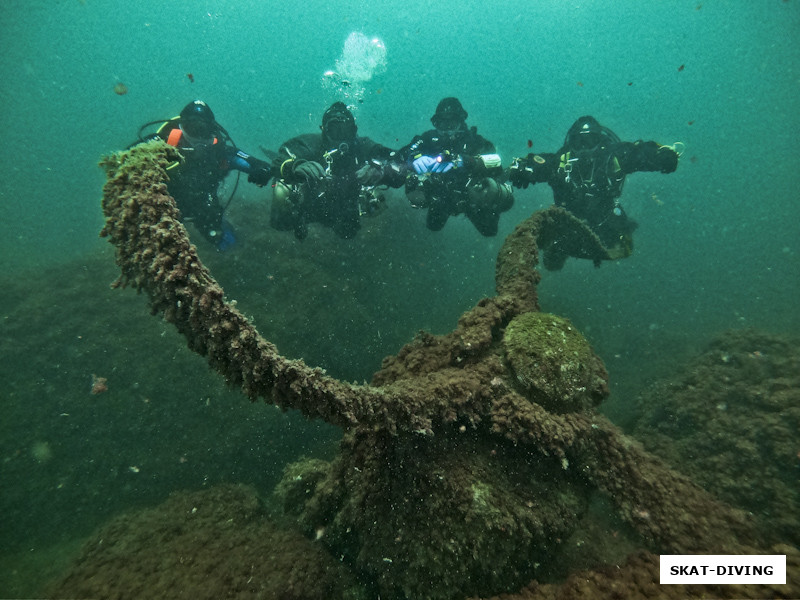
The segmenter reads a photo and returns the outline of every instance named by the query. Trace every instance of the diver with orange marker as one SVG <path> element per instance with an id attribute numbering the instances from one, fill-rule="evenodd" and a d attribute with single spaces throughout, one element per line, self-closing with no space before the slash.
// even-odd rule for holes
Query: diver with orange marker
<path id="1" fill-rule="evenodd" d="M 175 199 L 184 219 L 193 223 L 200 233 L 220 251 L 224 251 L 236 244 L 236 238 L 229 223 L 222 218 L 230 200 L 223 206 L 218 197 L 219 185 L 232 169 L 247 173 L 249 182 L 264 187 L 272 179 L 272 163 L 255 158 L 236 147 L 227 131 L 217 122 L 209 106 L 201 100 L 195 100 L 184 107 L 180 115 L 164 122 L 155 133 L 143 137 L 142 133 L 147 127 L 163 122 L 156 121 L 143 125 L 139 131 L 139 142 L 160 139 L 179 149 L 183 158 L 169 167 L 168 191 Z M 236 190 L 235 186 L 230 198 Z"/>

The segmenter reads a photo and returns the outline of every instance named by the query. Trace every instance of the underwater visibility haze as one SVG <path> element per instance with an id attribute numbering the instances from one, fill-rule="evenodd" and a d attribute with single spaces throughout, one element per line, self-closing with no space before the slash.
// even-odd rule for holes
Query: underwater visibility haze
<path id="1" fill-rule="evenodd" d="M 360 134 L 395 149 L 426 129 L 440 99 L 456 95 L 480 133 L 494 142 L 505 166 L 529 152 L 556 152 L 575 118 L 591 114 L 626 141 L 655 140 L 683 152 L 673 174 L 633 173 L 620 200 L 637 225 L 633 256 L 601 265 L 570 258 L 561 271 L 543 271 L 537 290 L 541 312 L 556 315 L 553 326 L 586 338 L 585 365 L 599 362 L 589 388 L 608 375 L 599 414 L 644 445 L 675 490 L 702 489 L 688 504 L 731 510 L 731 532 L 757 531 L 746 547 L 782 549 L 798 586 L 800 427 L 800 285 L 797 133 L 800 129 L 800 5 L 794 0 L 766 0 L 759 3 L 590 1 L 404 2 L 121 2 L 110 0 L 7 1 L 0 15 L 0 80 L 4 217 L 0 222 L 0 380 L 0 597 L 91 594 L 84 581 L 120 581 L 129 597 L 164 594 L 194 577 L 175 557 L 193 547 L 208 596 L 472 598 L 527 589 L 528 597 L 581 597 L 574 573 L 591 568 L 600 598 L 607 564 L 656 574 L 658 549 L 699 549 L 654 525 L 659 515 L 615 499 L 611 479 L 575 476 L 569 465 L 604 446 L 543 458 L 509 433 L 501 444 L 473 435 L 459 447 L 459 426 L 471 431 L 466 409 L 436 442 L 396 442 L 380 427 L 355 433 L 324 411 L 285 410 L 249 399 L 215 372 L 135 286 L 111 289 L 120 275 L 114 247 L 98 235 L 106 221 L 100 204 L 107 172 L 98 161 L 135 143 L 141 125 L 172 118 L 192 99 L 204 99 L 238 146 L 260 158 L 294 135 L 317 132 L 324 109 L 338 99 L 352 106 Z M 497 255 L 517 225 L 554 203 L 551 188 L 542 184 L 514 190 L 515 206 L 501 216 L 498 236 L 482 237 L 462 215 L 434 233 L 400 190 L 388 190 L 385 211 L 363 220 L 360 232 L 348 241 L 315 224 L 304 241 L 269 227 L 271 187 L 258 188 L 232 173 L 220 192 L 238 242 L 220 253 L 188 226 L 199 257 L 246 320 L 287 359 L 299 359 L 357 391 L 402 384 L 414 357 L 448 345 L 452 330 L 472 326 L 478 317 L 458 318 L 495 293 Z M 359 509 L 370 515 L 375 489 L 414 504 L 417 513 L 463 509 L 441 500 L 438 470 L 463 476 L 471 501 L 470 518 L 509 529 L 508 541 L 453 539 L 471 550 L 439 561 L 437 520 L 398 524 L 388 512 L 356 536 Z M 505 352 L 523 387 L 534 385 L 514 358 L 522 319 L 501 302 L 490 353 Z M 257 592 L 237 565 L 260 573 L 251 563 L 269 563 L 273 573 Z M 392 463 L 392 478 L 358 481 L 358 468 Z M 533 481 L 547 491 L 530 499 L 518 490 Z M 498 399 L 502 376 L 485 367 Z M 493 580 L 480 571 L 479 563 L 498 564 Z M 389 546 L 418 552 L 391 560 Z M 490 521 L 489 514 L 515 515 L 512 524 Z M 438 576 L 434 564 L 448 565 L 451 578 Z M 120 544 L 98 550 L 101 537 Z M 495 414 L 494 427 L 514 429 Z"/>

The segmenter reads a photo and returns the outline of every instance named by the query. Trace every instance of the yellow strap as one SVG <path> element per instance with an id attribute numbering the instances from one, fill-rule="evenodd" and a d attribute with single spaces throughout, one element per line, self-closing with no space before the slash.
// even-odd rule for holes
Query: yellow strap
<path id="1" fill-rule="evenodd" d="M 282 163 L 279 170 L 281 178 L 282 177 L 284 177 L 284 173 L 283 171 L 286 164 L 294 162 L 294 158 L 289 158 Z"/>
<path id="2" fill-rule="evenodd" d="M 685 151 L 685 144 L 679 141 L 669 145 L 660 145 L 660 147 L 664 147 L 669 148 L 678 154 L 679 158 Z"/>

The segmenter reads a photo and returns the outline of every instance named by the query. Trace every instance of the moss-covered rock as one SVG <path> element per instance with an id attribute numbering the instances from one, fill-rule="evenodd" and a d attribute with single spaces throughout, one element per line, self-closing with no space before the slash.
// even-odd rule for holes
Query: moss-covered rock
<path id="1" fill-rule="evenodd" d="M 638 400 L 640 417 L 633 433 L 647 448 L 723 500 L 756 516 L 770 541 L 800 545 L 800 488 L 797 481 L 800 464 L 798 434 L 800 427 L 800 340 L 779 336 L 753 329 L 725 331 L 702 354 L 687 362 L 683 369 L 672 377 L 655 382 Z"/>
<path id="2" fill-rule="evenodd" d="M 49 586 L 48 597 L 139 599 L 144 598 L 238 599 L 327 600 L 333 598 L 360 600 L 367 595 L 346 566 L 295 530 L 279 526 L 268 518 L 254 490 L 244 485 L 222 485 L 198 492 L 177 492 L 161 505 L 115 518 L 92 537 L 67 573 Z"/>
<path id="3" fill-rule="evenodd" d="M 528 312 L 513 319 L 506 328 L 503 340 L 506 356 L 526 396 L 553 412 L 560 413 L 584 410 L 599 404 L 608 394 L 608 376 L 602 360 L 596 355 L 585 338 L 567 319 L 547 313 Z"/>

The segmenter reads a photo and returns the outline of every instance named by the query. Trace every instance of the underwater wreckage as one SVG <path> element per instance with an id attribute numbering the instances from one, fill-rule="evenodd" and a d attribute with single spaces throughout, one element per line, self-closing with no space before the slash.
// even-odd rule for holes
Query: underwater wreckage
<path id="1" fill-rule="evenodd" d="M 564 318 L 540 312 L 537 295 L 539 250 L 556 239 L 567 240 L 574 256 L 599 260 L 609 258 L 596 236 L 562 208 L 542 209 L 518 225 L 505 241 L 496 261 L 496 296 L 484 299 L 460 317 L 456 330 L 444 336 L 422 334 L 385 361 L 368 386 L 338 381 L 301 361 L 284 358 L 224 296 L 224 292 L 200 260 L 166 188 L 166 165 L 177 158 L 175 149 L 157 140 L 107 157 L 101 164 L 109 176 L 102 195 L 106 224 L 101 233 L 114 245 L 121 276 L 113 286 L 131 286 L 148 295 L 152 313 L 175 325 L 192 350 L 206 357 L 210 366 L 248 396 L 340 426 L 345 431 L 339 454 L 332 462 L 303 461 L 290 465 L 275 494 L 306 535 L 319 537 L 330 553 L 373 582 L 381 597 L 453 598 L 513 592 L 537 577 L 536 568 L 551 561 L 558 545 L 572 533 L 592 494 L 606 495 L 618 516 L 638 534 L 645 549 L 657 553 L 741 553 L 759 544 L 759 536 L 746 514 L 723 503 L 653 456 L 593 409 L 608 395 L 607 370 L 581 334 Z"/>

